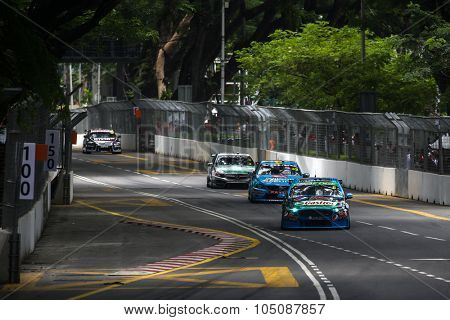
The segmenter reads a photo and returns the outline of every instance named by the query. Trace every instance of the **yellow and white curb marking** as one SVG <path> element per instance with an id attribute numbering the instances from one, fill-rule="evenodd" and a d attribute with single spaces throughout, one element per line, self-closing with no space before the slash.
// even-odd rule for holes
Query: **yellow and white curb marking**
<path id="1" fill-rule="evenodd" d="M 254 246 L 255 239 L 253 239 L 230 233 L 202 228 L 176 225 L 167 223 L 147 221 L 135 221 L 129 220 L 124 223 L 141 225 L 166 229 L 189 232 L 221 241 L 219 243 L 209 247 L 179 256 L 133 268 L 128 269 L 114 273 L 113 276 L 125 276 L 148 275 L 170 270 L 177 268 L 189 266 L 209 259 L 225 256 Z"/>

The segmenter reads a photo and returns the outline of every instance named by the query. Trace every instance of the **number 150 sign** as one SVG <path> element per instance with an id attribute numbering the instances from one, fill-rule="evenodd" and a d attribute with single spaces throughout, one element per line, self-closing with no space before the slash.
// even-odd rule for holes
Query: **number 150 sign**
<path id="1" fill-rule="evenodd" d="M 46 171 L 56 171 L 59 163 L 60 145 L 60 131 L 58 130 L 46 130 L 46 143 L 48 146 L 48 158 L 46 162 L 44 167 Z"/>

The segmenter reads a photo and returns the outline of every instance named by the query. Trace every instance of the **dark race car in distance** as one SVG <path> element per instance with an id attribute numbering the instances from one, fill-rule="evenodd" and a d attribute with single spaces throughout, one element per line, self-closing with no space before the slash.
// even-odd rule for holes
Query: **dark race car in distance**
<path id="1" fill-rule="evenodd" d="M 281 229 L 288 229 L 323 228 L 329 228 L 350 229 L 350 218 L 349 207 L 347 200 L 353 198 L 351 193 L 345 194 L 339 179 L 329 178 L 311 178 L 309 179 L 302 179 L 290 187 L 288 194 L 282 206 Z"/>
<path id="2" fill-rule="evenodd" d="M 248 199 L 252 202 L 280 202 L 284 200 L 287 192 L 291 184 L 296 182 L 305 177 L 309 177 L 309 173 L 303 173 L 297 163 L 293 161 L 273 160 L 266 160 L 258 164 L 250 182 L 248 190 Z"/>
<path id="3" fill-rule="evenodd" d="M 122 153 L 121 144 L 121 136 L 115 134 L 114 130 L 100 129 L 96 129 L 94 130 L 89 130 L 85 133 L 83 143 L 82 152 L 85 153 L 97 152 L 106 151 L 113 153 Z"/>

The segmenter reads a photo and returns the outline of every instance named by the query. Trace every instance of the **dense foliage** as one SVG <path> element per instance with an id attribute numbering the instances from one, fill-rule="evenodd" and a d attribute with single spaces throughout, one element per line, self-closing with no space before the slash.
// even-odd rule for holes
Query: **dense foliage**
<path id="1" fill-rule="evenodd" d="M 375 91 L 378 95 L 378 106 L 380 111 L 388 111 L 414 113 L 421 113 L 424 108 L 433 110 L 436 94 L 436 85 L 430 69 L 415 63 L 411 52 L 399 50 L 401 42 L 400 38 L 394 36 L 383 38 L 375 37 L 370 34 L 367 43 L 367 58 L 363 64 L 361 58 L 360 29 L 348 27 L 336 28 L 331 27 L 325 22 L 306 25 L 300 32 L 278 31 L 273 34 L 270 41 L 265 43 L 253 43 L 251 47 L 240 51 L 238 60 L 246 73 L 244 80 L 248 85 L 248 92 L 264 104 L 287 105 L 305 108 L 332 109 L 354 111 L 358 109 L 359 93 L 365 91 Z"/>
<path id="2" fill-rule="evenodd" d="M 377 91 L 379 110 L 418 113 L 429 113 L 440 106 L 443 110 L 449 103 L 450 65 L 449 61 L 450 7 L 447 0 L 366 0 L 366 24 L 368 31 L 368 57 L 364 66 L 359 61 L 360 0 L 231 0 L 226 13 L 227 67 L 227 81 L 231 81 L 239 71 L 238 52 L 250 93 L 264 103 L 312 108 L 333 108 L 355 111 L 360 91 Z M 9 0 L 0 4 L 0 101 L 2 122 L 8 108 L 30 98 L 36 99 L 53 108 L 64 100 L 57 61 L 68 45 L 81 45 L 105 38 L 127 42 L 141 42 L 144 48 L 140 63 L 111 66 L 106 68 L 123 74 L 132 87 L 138 87 L 147 97 L 176 98 L 178 85 L 192 85 L 193 101 L 204 101 L 219 92 L 220 69 L 212 67 L 220 52 L 221 0 L 70 0 L 66 1 L 40 0 Z M 3 88 L 22 87 L 21 95 L 10 97 L 3 95 Z M 16 9 L 17 13 L 7 7 L 5 3 Z"/>

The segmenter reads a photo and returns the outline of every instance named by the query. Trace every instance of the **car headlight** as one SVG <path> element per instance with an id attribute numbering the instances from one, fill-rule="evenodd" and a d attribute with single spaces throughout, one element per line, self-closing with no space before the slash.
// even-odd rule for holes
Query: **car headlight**
<path id="1" fill-rule="evenodd" d="M 221 172 L 217 171 L 214 171 L 213 174 L 214 176 L 219 177 L 225 177 L 225 174 Z"/>
<path id="2" fill-rule="evenodd" d="M 256 189 L 266 189 L 266 187 L 261 183 L 256 183 L 253 187 Z"/>

